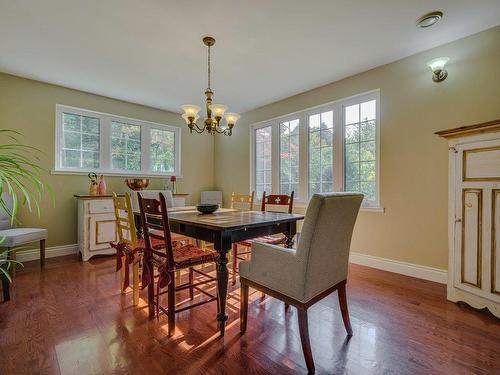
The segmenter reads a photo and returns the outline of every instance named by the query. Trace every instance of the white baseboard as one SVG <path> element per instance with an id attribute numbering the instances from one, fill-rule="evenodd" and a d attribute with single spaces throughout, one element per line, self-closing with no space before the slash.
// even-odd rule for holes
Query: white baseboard
<path id="1" fill-rule="evenodd" d="M 70 245 L 55 246 L 46 248 L 45 253 L 45 257 L 49 258 L 67 255 L 76 254 L 78 251 L 78 244 L 68 244 Z M 16 259 L 21 262 L 31 261 L 40 259 L 40 252 L 39 248 L 34 249 L 19 251 L 16 254 Z"/>
<path id="2" fill-rule="evenodd" d="M 446 270 L 420 265 L 378 257 L 355 252 L 350 252 L 350 263 L 358 264 L 374 268 L 418 278 L 445 284 L 447 283 L 447 270 Z"/>
<path id="3" fill-rule="evenodd" d="M 389 259 L 355 252 L 350 252 L 350 262 L 378 269 L 436 282 L 446 284 L 447 282 L 447 272 L 446 270 L 399 261 Z M 70 244 L 68 245 L 56 246 L 46 248 L 46 258 L 75 254 L 78 252 L 78 244 Z M 39 249 L 30 249 L 17 252 L 17 260 L 21 262 L 36 260 L 40 259 L 40 254 Z"/>

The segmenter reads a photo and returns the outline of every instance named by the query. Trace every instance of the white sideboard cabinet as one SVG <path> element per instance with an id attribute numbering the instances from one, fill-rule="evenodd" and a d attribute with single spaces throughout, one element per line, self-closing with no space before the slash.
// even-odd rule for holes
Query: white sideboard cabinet
<path id="1" fill-rule="evenodd" d="M 111 247 L 109 243 L 116 240 L 116 225 L 112 196 L 95 196 L 77 195 L 78 205 L 78 247 L 83 261 L 88 261 L 92 256 L 99 255 L 106 255 L 115 254 L 116 250 Z"/>
<path id="2" fill-rule="evenodd" d="M 116 250 L 109 245 L 110 242 L 116 241 L 116 224 L 112 196 L 108 195 L 95 196 L 89 195 L 74 195 L 78 202 L 78 247 L 83 261 L 88 261 L 92 256 L 99 255 L 108 255 L 115 254 Z M 173 194 L 174 207 L 178 207 L 185 206 L 188 194 Z M 132 191 L 132 201 L 136 202 L 136 193 Z M 153 191 L 157 194 L 161 191 Z M 138 206 L 135 202 L 134 208 Z"/>
<path id="3" fill-rule="evenodd" d="M 500 318 L 500 120 L 458 128 L 435 133 L 449 140 L 449 146 L 449 260 L 447 298 L 452 302 L 463 301 L 475 308 L 486 308 L 496 316 Z"/>

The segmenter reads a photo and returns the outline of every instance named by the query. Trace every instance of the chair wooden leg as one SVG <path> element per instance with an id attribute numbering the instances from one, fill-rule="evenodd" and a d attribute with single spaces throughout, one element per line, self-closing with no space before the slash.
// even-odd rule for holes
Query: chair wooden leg
<path id="1" fill-rule="evenodd" d="M 313 374 L 315 372 L 315 368 L 310 345 L 308 326 L 308 319 L 307 310 L 298 308 L 298 316 L 299 330 L 303 352 L 306 364 L 309 374 Z"/>
<path id="2" fill-rule="evenodd" d="M 138 260 L 133 263 L 133 305 L 136 306 L 139 304 L 139 262 Z"/>
<path id="3" fill-rule="evenodd" d="M 176 284 L 174 280 L 174 272 L 170 272 L 170 280 L 173 280 L 172 281 L 168 286 L 167 299 L 168 297 L 168 336 L 171 336 L 175 334 L 175 297 L 176 293 L 175 288 Z"/>
<path id="4" fill-rule="evenodd" d="M 0 275 L 3 291 L 3 301 L 5 302 L 10 300 L 10 283 L 5 274 L 1 273 Z"/>
<path id="5" fill-rule="evenodd" d="M 246 332 L 247 326 L 248 304 L 249 289 L 248 285 L 244 284 L 241 284 L 240 289 L 240 332 L 242 333 Z"/>
<path id="6" fill-rule="evenodd" d="M 238 261 L 237 256 L 237 244 L 233 244 L 232 249 L 232 285 L 235 285 L 236 283 L 237 262 Z"/>
<path id="7" fill-rule="evenodd" d="M 40 267 L 43 268 L 44 268 L 45 264 L 45 239 L 41 240 L 40 241 Z"/>
<path id="8" fill-rule="evenodd" d="M 189 284 L 191 285 L 189 289 L 189 292 L 190 300 L 193 300 L 194 298 L 194 289 L 192 286 L 192 285 L 194 282 L 194 276 L 193 269 L 191 266 L 189 269 Z"/>
<path id="9" fill-rule="evenodd" d="M 338 293 L 339 303 L 343 320 L 345 328 L 349 337 L 353 335 L 352 327 L 351 327 L 349 315 L 348 310 L 346 294 L 346 284 L 344 283 L 340 288 L 339 286 Z"/>
<path id="10" fill-rule="evenodd" d="M 12 279 L 15 277 L 16 273 L 17 264 L 16 263 L 12 263 L 10 269 L 10 274 Z M 9 258 L 15 261 L 16 259 L 16 251 L 17 250 L 8 248 L 8 250 L 11 250 L 8 253 Z"/>
<path id="11" fill-rule="evenodd" d="M 155 286 L 155 280 L 153 276 L 151 281 L 147 287 L 148 305 L 148 312 L 149 318 L 153 318 L 155 315 L 154 309 L 154 305 L 155 291 L 154 292 Z"/>
<path id="12" fill-rule="evenodd" d="M 176 285 L 180 285 L 181 283 L 181 271 L 179 270 L 175 272 L 175 281 Z"/>
<path id="13" fill-rule="evenodd" d="M 128 266 L 126 263 L 126 257 L 124 256 L 122 256 L 122 266 L 120 270 L 120 286 L 121 294 L 125 294 L 126 290 L 124 286 L 125 282 L 125 267 L 129 267 Z"/>
<path id="14" fill-rule="evenodd" d="M 143 263 L 143 257 L 141 256 L 139 256 L 138 263 L 138 274 L 140 286 L 142 287 L 142 281 Z"/>

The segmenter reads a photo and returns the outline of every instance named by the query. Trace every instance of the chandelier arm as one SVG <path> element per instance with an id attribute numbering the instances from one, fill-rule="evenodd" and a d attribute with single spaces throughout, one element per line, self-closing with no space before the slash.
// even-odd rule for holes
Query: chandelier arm
<path id="1" fill-rule="evenodd" d="M 218 130 L 220 129 L 217 128 L 213 129 L 214 132 L 218 134 L 222 134 L 223 135 L 228 136 L 232 135 L 232 130 L 228 128 L 222 129 L 224 130 Z"/>
<path id="2" fill-rule="evenodd" d="M 203 127 L 200 127 L 196 124 L 198 123 L 194 123 L 195 128 L 192 128 L 198 133 L 203 133 L 205 129 L 204 125 Z"/>

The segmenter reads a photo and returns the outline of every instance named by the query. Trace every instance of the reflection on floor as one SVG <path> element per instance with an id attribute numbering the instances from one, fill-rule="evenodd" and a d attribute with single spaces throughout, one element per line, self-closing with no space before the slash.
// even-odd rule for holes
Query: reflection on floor
<path id="1" fill-rule="evenodd" d="M 239 292 L 238 285 L 230 291 L 228 302 L 229 319 L 225 338 L 220 340 L 216 327 L 216 303 L 210 304 L 178 314 L 176 336 L 167 338 L 165 316 L 149 321 L 145 301 L 134 309 L 131 295 L 119 295 L 118 275 L 114 270 L 114 259 L 107 257 L 83 263 L 72 256 L 48 259 L 45 271 L 41 272 L 34 261 L 18 273 L 12 288 L 12 301 L 0 305 L 0 373 L 5 374 L 115 374 L 170 373 L 189 374 L 306 373 L 294 309 L 285 310 L 283 303 L 254 291 L 251 296 L 248 332 L 241 337 L 239 333 Z M 348 286 L 348 298 L 354 336 L 347 341 L 335 293 L 311 308 L 309 316 L 312 347 L 318 373 L 380 374 L 384 373 L 403 374 L 500 373 L 500 321 L 488 314 L 445 301 L 445 285 L 433 283 L 351 264 Z"/>

